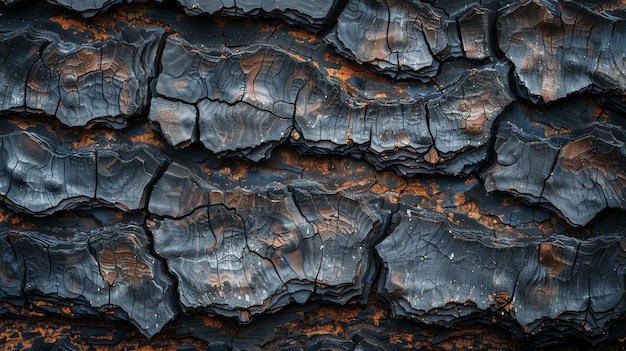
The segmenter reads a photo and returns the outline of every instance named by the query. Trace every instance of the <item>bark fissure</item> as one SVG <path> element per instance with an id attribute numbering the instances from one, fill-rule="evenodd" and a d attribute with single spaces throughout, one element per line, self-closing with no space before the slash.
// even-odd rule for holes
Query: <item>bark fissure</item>
<path id="1" fill-rule="evenodd" d="M 76 344 L 78 349 L 148 341 L 166 348 L 182 340 L 181 347 L 219 349 L 324 349 L 367 350 L 421 348 L 464 348 L 469 341 L 490 348 L 531 348 L 582 340 L 591 345 L 623 345 L 624 333 L 619 324 L 626 312 L 626 263 L 624 249 L 626 170 L 625 71 L 624 4 L 611 0 L 593 6 L 579 0 L 486 1 L 474 4 L 380 0 L 177 1 L 173 3 L 121 1 L 84 2 L 51 0 L 47 3 L 9 0 L 0 17 L 0 312 L 7 320 L 0 325 L 0 338 L 12 347 L 48 348 Z M 66 318 L 83 325 L 67 327 Z M 113 327 L 120 318 L 128 325 Z"/>

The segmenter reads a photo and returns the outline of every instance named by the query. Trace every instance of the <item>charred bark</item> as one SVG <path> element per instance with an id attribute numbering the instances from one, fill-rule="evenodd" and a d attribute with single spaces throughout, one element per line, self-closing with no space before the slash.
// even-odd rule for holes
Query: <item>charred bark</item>
<path id="1" fill-rule="evenodd" d="M 625 309 L 625 112 L 624 5 L 619 2 L 551 1 L 410 2 L 390 1 L 248 1 L 145 3 L 51 1 L 3 1 L 0 22 L 0 229 L 0 339 L 16 348 L 68 350 L 129 344 L 152 348 L 381 350 L 423 347 L 449 349 L 476 345 L 520 349 L 551 345 L 623 346 Z"/>

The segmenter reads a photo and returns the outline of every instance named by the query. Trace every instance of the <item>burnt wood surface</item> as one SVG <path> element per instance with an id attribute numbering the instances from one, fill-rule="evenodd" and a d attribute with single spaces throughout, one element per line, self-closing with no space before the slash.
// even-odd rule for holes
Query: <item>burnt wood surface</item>
<path id="1" fill-rule="evenodd" d="M 622 1 L 390 1 L 368 0 L 303 1 L 6 1 L 0 2 L 0 341 L 9 349 L 60 350 L 106 349 L 319 350 L 451 349 L 621 348 L 626 337 L 626 172 L 626 8 Z"/>

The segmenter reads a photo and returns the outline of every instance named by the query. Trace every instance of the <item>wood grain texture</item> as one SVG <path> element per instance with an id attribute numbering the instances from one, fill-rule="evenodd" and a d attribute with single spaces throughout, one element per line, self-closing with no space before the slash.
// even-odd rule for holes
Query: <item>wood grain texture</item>
<path id="1" fill-rule="evenodd" d="M 0 108 L 3 111 L 36 112 L 54 116 L 67 126 L 84 126 L 97 123 L 119 128 L 125 126 L 127 117 L 143 113 L 147 106 L 148 86 L 149 79 L 153 77 L 156 49 L 162 31 L 149 31 L 128 27 L 116 36 L 104 42 L 88 43 L 72 42 L 64 43 L 56 32 L 48 31 L 40 31 L 31 27 L 0 34 L 3 45 L 0 51 L 0 61 L 3 67 L 2 74 L 3 85 Z"/>
<path id="2" fill-rule="evenodd" d="M 51 141 L 29 132 L 19 132 L 0 136 L 2 180 L 0 186 L 0 200 L 15 210 L 35 216 L 48 215 L 56 211 L 95 206 L 114 206 L 127 211 L 138 210 L 144 208 L 148 190 L 148 186 L 152 183 L 164 161 L 164 157 L 158 154 L 154 155 L 145 146 L 111 145 L 109 149 L 96 149 L 88 148 L 73 150 L 56 148 Z"/>
<path id="3" fill-rule="evenodd" d="M 380 292 L 390 303 L 396 315 L 444 325 L 481 311 L 514 318 L 526 333 L 535 334 L 550 328 L 564 329 L 567 324 L 573 329 L 569 333 L 590 333 L 603 329 L 613 314 L 623 314 L 624 244 L 622 235 L 597 238 L 582 241 L 566 236 L 552 236 L 548 238 L 495 239 L 489 232 L 476 228 L 469 229 L 456 227 L 440 215 L 424 213 L 408 208 L 393 233 L 376 247 L 384 265 L 384 283 L 380 285 Z M 610 270 L 601 269 L 607 262 L 612 266 Z M 561 321 L 553 325 L 550 321 Z"/>
<path id="4" fill-rule="evenodd" d="M 521 2 L 509 9 L 498 19 L 500 48 L 516 67 L 515 73 L 518 83 L 531 100 L 550 102 L 574 93 L 591 89 L 602 91 L 615 91 L 622 95 L 626 90 L 624 75 L 626 71 L 626 57 L 622 54 L 625 41 L 624 19 L 605 13 L 600 6 L 600 11 L 596 11 L 594 6 L 573 1 L 547 2 L 536 0 Z"/>
<path id="5" fill-rule="evenodd" d="M 149 253 L 148 239 L 141 227 L 136 225 L 117 225 L 110 228 L 93 231 L 89 235 L 34 232 L 9 232 L 9 239 L 16 253 L 16 262 L 23 262 L 23 280 L 20 280 L 25 297 L 50 302 L 50 310 L 64 309 L 77 316 L 110 312 L 114 317 L 129 320 L 145 335 L 150 336 L 155 334 L 168 322 L 174 318 L 178 308 L 173 293 L 172 281 L 164 273 L 160 262 Z"/>
<path id="6" fill-rule="evenodd" d="M 133 2 L 52 0 L 0 2 L 0 343 L 11 349 L 277 350 L 528 349 L 558 347 L 562 349 L 623 348 L 626 337 L 624 272 L 624 143 L 626 139 L 622 29 L 626 11 L 623 1 L 409 1 L 348 0 L 342 1 Z"/>

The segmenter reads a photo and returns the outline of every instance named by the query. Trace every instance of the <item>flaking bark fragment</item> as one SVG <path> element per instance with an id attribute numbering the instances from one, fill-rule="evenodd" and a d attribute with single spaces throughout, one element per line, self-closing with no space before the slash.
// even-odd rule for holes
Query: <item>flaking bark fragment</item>
<path id="1" fill-rule="evenodd" d="M 506 10 L 498 19 L 498 29 L 499 47 L 515 66 L 516 81 L 528 97 L 534 101 L 550 102 L 575 93 L 592 89 L 601 92 L 615 91 L 622 96 L 626 90 L 626 57 L 623 50 L 626 40 L 625 22 L 623 18 L 615 17 L 609 14 L 593 11 L 589 6 L 568 0 L 555 2 L 539 0 L 521 2 Z"/>
<path id="2" fill-rule="evenodd" d="M 149 185 L 153 182 L 165 160 L 161 154 L 154 155 L 150 148 L 144 146 L 110 145 L 111 149 L 97 149 L 87 148 L 75 150 L 69 150 L 54 146 L 53 141 L 30 132 L 15 132 L 10 134 L 0 135 L 0 201 L 17 211 L 36 216 L 45 216 L 61 210 L 107 206 L 112 206 L 128 211 L 144 209 Z"/>
<path id="3" fill-rule="evenodd" d="M 4 82 L 0 100 L 0 111 L 32 112 L 53 116 L 68 126 L 87 126 L 95 124 L 102 124 L 115 128 L 121 128 L 126 125 L 128 117 L 142 113 L 147 109 L 149 80 L 155 76 L 154 65 L 156 57 L 156 47 L 163 30 L 149 31 L 128 26 L 116 36 L 92 43 L 70 42 L 63 42 L 57 32 L 35 29 L 29 25 L 19 30 L 0 33 L 0 40 L 3 44 L 0 48 L 0 79 Z"/>
<path id="4" fill-rule="evenodd" d="M 349 193 L 330 191 L 314 183 L 293 181 L 288 187 L 278 183 L 248 188 L 237 187 L 221 191 L 211 190 L 212 186 L 206 181 L 203 188 L 197 187 L 191 193 L 204 191 L 206 195 L 198 198 L 193 212 L 169 212 L 160 209 L 160 214 L 171 218 L 155 218 L 147 223 L 154 236 L 156 253 L 167 260 L 171 272 L 177 277 L 181 302 L 184 308 L 190 310 L 205 310 L 221 315 L 238 317 L 240 321 L 247 322 L 255 315 L 279 309 L 292 301 L 304 303 L 311 299 L 322 299 L 344 304 L 354 297 L 359 297 L 369 289 L 369 278 L 372 267 L 371 249 L 386 224 L 387 214 L 374 204 L 370 204 Z M 173 174 L 180 166 L 172 164 L 166 174 Z M 165 180 L 156 186 L 160 189 L 167 187 Z M 202 179 L 203 175 L 195 174 L 194 178 Z M 182 207 L 174 205 L 172 209 Z"/>
<path id="5" fill-rule="evenodd" d="M 102 314 L 108 311 L 116 318 L 126 319 L 133 323 L 145 336 L 152 336 L 161 330 L 177 314 L 177 303 L 174 298 L 172 282 L 164 272 L 160 262 L 149 253 L 148 239 L 141 226 L 132 225 L 116 225 L 112 227 L 94 231 L 87 235 L 78 233 L 14 232 L 9 233 L 10 242 L 17 254 L 17 262 L 23 262 L 24 272 L 24 296 L 34 300 L 43 300 L 51 303 L 50 308 L 54 310 L 57 304 L 67 307 L 71 315 L 80 316 L 84 314 Z"/>
<path id="6" fill-rule="evenodd" d="M 495 147 L 497 159 L 485 174 L 485 188 L 489 191 L 499 190 L 506 191 L 529 202 L 540 204 L 555 211 L 563 218 L 574 225 L 583 226 L 593 219 L 598 213 L 606 208 L 626 208 L 623 198 L 626 185 L 624 150 L 626 135 L 622 127 L 605 123 L 595 123 L 557 135 L 547 137 L 527 133 L 513 123 L 501 125 L 498 130 Z"/>
<path id="7" fill-rule="evenodd" d="M 553 236 L 545 238 L 496 239 L 488 232 L 481 232 L 479 228 L 470 229 L 454 226 L 443 216 L 408 208 L 393 233 L 376 247 L 383 262 L 384 270 L 379 292 L 391 305 L 395 315 L 435 324 L 448 325 L 459 319 L 481 313 L 499 314 L 515 321 L 525 332 L 533 334 L 567 325 L 591 336 L 603 331 L 610 319 L 606 312 L 621 314 L 624 309 L 624 274 L 626 266 L 624 259 L 624 239 L 620 234 L 581 241 L 565 236 Z M 606 270 L 600 267 L 609 262 L 612 269 Z"/>

